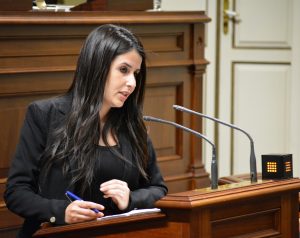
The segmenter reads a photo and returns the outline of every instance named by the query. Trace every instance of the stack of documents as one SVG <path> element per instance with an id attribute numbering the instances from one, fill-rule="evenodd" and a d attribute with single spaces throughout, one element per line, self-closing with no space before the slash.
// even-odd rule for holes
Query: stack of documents
<path id="1" fill-rule="evenodd" d="M 155 213 L 159 212 L 162 210 L 158 208 L 151 208 L 149 209 L 135 209 L 131 211 L 124 213 L 114 215 L 110 215 L 99 218 L 96 220 L 104 220 L 116 218 L 122 217 L 126 217 L 140 214 Z"/>

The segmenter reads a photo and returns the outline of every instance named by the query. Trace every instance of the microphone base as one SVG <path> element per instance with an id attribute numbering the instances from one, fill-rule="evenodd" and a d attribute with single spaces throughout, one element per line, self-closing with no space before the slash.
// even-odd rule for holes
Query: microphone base
<path id="1" fill-rule="evenodd" d="M 253 185 L 261 184 L 266 183 L 269 181 L 267 180 L 258 179 L 256 183 L 254 183 L 249 180 L 245 180 L 237 182 L 227 183 L 228 184 L 219 185 L 217 189 L 213 189 L 210 187 L 195 189 L 195 191 L 200 192 L 210 192 L 221 191 L 233 189 L 239 188 L 246 187 Z M 270 183 L 273 180 L 269 180 Z"/>

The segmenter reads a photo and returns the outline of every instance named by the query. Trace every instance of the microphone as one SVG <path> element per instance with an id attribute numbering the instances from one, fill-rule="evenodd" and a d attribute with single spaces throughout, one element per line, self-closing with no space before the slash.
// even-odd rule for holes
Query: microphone
<path id="1" fill-rule="evenodd" d="M 182 106 L 177 105 L 173 105 L 173 108 L 181 111 L 186 112 L 202 117 L 206 118 L 224 125 L 229 127 L 240 131 L 246 135 L 250 141 L 250 175 L 251 183 L 257 182 L 257 177 L 256 162 L 256 158 L 254 150 L 254 142 L 252 138 L 247 132 L 240 128 L 232 124 L 228 123 L 225 122 L 216 118 L 197 112 L 186 108 Z"/>
<path id="2" fill-rule="evenodd" d="M 218 187 L 218 170 L 217 166 L 216 149 L 215 145 L 205 136 L 198 132 L 189 128 L 176 123 L 171 121 L 169 121 L 162 119 L 149 116 L 143 116 L 143 119 L 146 121 L 151 121 L 160 123 L 167 124 L 171 125 L 175 127 L 191 133 L 203 139 L 209 143 L 212 147 L 212 152 L 211 171 L 211 189 L 217 189 Z"/>

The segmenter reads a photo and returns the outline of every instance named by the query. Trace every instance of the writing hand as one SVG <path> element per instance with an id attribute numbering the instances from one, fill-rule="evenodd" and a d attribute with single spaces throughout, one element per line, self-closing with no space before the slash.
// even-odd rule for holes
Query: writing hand
<path id="1" fill-rule="evenodd" d="M 76 200 L 69 204 L 65 211 L 65 222 L 69 224 L 87 221 L 94 220 L 105 215 L 101 212 L 97 213 L 90 209 L 96 209 L 100 211 L 105 209 L 102 205 L 92 202 L 84 201 L 80 200 Z"/>
<path id="2" fill-rule="evenodd" d="M 100 191 L 104 193 L 104 198 L 111 198 L 112 200 L 117 206 L 120 210 L 123 210 L 127 208 L 129 204 L 129 200 L 130 190 L 128 187 L 127 183 L 123 181 L 115 179 L 102 183 L 100 186 Z"/>

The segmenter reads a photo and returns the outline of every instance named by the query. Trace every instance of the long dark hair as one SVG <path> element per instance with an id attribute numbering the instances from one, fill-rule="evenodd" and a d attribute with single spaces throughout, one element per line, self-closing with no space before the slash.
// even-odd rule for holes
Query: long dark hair
<path id="1" fill-rule="evenodd" d="M 55 143 L 46 148 L 44 169 L 47 173 L 53 164 L 58 163 L 63 166 L 63 174 L 72 173 L 72 184 L 80 184 L 80 192 L 83 193 L 90 187 L 94 176 L 95 152 L 100 136 L 100 125 L 99 112 L 102 106 L 104 90 L 107 78 L 112 61 L 119 55 L 126 53 L 134 49 L 138 52 L 142 59 L 140 71 L 136 78 L 136 87 L 134 91 L 128 98 L 122 108 L 112 108 L 108 113 L 106 122 L 102 131 L 104 143 L 108 146 L 106 138 L 109 131 L 115 136 L 122 134 L 127 136 L 132 147 L 133 156 L 136 159 L 138 168 L 143 177 L 148 178 L 145 171 L 148 157 L 147 148 L 147 132 L 142 117 L 142 108 L 143 104 L 146 75 L 145 53 L 142 44 L 134 34 L 125 28 L 118 26 L 109 24 L 100 26 L 91 32 L 87 38 L 82 48 L 78 59 L 77 66 L 73 82 L 68 91 L 72 98 L 71 108 L 64 123 L 58 128 L 54 132 Z"/>

